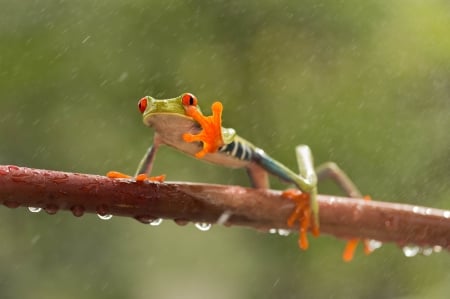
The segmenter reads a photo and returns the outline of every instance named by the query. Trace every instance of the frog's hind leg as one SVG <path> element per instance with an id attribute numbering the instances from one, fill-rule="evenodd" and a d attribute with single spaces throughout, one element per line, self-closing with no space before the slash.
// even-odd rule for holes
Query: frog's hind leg
<path id="1" fill-rule="evenodd" d="M 343 191 L 348 197 L 357 198 L 361 198 L 362 194 L 356 186 L 343 170 L 334 162 L 328 162 L 321 165 L 316 168 L 316 174 L 320 182 L 326 179 L 330 179 L 334 181 Z"/>
<path id="2" fill-rule="evenodd" d="M 309 228 L 315 236 L 319 235 L 319 224 L 317 196 L 317 178 L 315 174 L 312 155 L 308 146 L 304 145 L 296 147 L 297 160 L 299 167 L 299 174 L 292 171 L 266 154 L 263 150 L 256 148 L 253 153 L 253 161 L 266 172 L 268 172 L 288 183 L 294 184 L 297 189 L 288 189 L 283 192 L 282 196 L 289 199 L 295 203 L 296 207 L 288 219 L 287 223 L 289 227 L 293 227 L 296 222 L 299 222 L 299 247 L 302 249 L 308 249 L 308 241 L 306 235 Z M 260 188 L 264 186 L 265 179 L 258 168 L 248 168 L 252 179 L 253 185 Z"/>
<path id="3" fill-rule="evenodd" d="M 342 190 L 348 197 L 355 198 L 361 198 L 363 197 L 360 191 L 348 176 L 336 163 L 332 162 L 328 162 L 323 164 L 316 168 L 316 173 L 319 181 L 322 181 L 326 179 L 330 179 L 334 181 Z M 343 253 L 343 257 L 344 261 L 350 261 L 353 259 L 354 253 L 359 242 L 357 238 L 348 240 L 346 247 Z M 364 240 L 364 247 L 366 254 L 370 253 L 371 251 L 368 244 L 368 240 Z M 363 198 L 370 201 L 370 197 L 367 196 Z"/>

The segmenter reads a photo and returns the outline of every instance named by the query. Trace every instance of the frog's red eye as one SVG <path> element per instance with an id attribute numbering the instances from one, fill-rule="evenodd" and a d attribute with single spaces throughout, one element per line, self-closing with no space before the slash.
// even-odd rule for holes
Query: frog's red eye
<path id="1" fill-rule="evenodd" d="M 184 93 L 182 97 L 182 104 L 188 106 L 188 105 L 192 106 L 196 106 L 198 101 L 197 102 L 197 98 L 194 95 L 189 93 Z"/>
<path id="2" fill-rule="evenodd" d="M 144 113 L 147 107 L 147 100 L 145 96 L 144 98 L 140 99 L 138 103 L 138 107 L 141 113 Z"/>

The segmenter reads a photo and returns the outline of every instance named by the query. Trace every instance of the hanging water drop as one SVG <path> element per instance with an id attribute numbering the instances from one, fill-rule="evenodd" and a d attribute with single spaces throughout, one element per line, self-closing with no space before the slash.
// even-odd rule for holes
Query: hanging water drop
<path id="1" fill-rule="evenodd" d="M 153 220 L 150 222 L 148 223 L 152 226 L 159 226 L 163 221 L 163 219 L 162 218 L 158 218 L 154 220 Z"/>
<path id="2" fill-rule="evenodd" d="M 188 224 L 189 222 L 189 221 L 182 219 L 174 219 L 174 221 L 177 225 L 182 226 L 184 226 Z"/>
<path id="3" fill-rule="evenodd" d="M 277 229 L 275 228 L 271 228 L 270 230 L 269 228 L 269 233 L 272 234 L 276 234 L 277 233 Z"/>
<path id="4" fill-rule="evenodd" d="M 422 255 L 426 256 L 430 256 L 433 252 L 433 248 L 431 247 L 425 247 L 424 249 L 423 247 L 421 251 Z"/>
<path id="5" fill-rule="evenodd" d="M 44 209 L 49 215 L 53 215 L 57 213 L 59 209 L 59 207 L 55 204 L 47 204 Z"/>
<path id="6" fill-rule="evenodd" d="M 41 209 L 43 208 L 37 207 L 28 207 L 28 210 L 33 213 L 38 213 L 43 210 Z"/>
<path id="7" fill-rule="evenodd" d="M 103 214 L 105 215 L 97 214 L 98 217 L 103 220 L 109 220 L 114 216 L 110 214 Z"/>
<path id="8" fill-rule="evenodd" d="M 408 257 L 413 257 L 417 255 L 419 253 L 420 249 L 418 246 L 404 246 L 402 249 L 405 256 Z"/>
<path id="9" fill-rule="evenodd" d="M 161 218 L 156 218 L 158 219 L 151 220 L 149 223 L 149 225 L 154 226 L 159 226 L 163 221 L 163 219 Z"/>
<path id="10" fill-rule="evenodd" d="M 136 220 L 144 224 L 148 224 L 155 219 L 153 218 L 155 217 L 152 217 L 148 215 L 138 215 L 134 217 Z"/>
<path id="11" fill-rule="evenodd" d="M 283 236 L 288 236 L 290 234 L 290 230 L 284 229 L 278 229 L 278 235 Z"/>
<path id="12" fill-rule="evenodd" d="M 436 253 L 438 253 L 442 251 L 442 247 L 438 245 L 437 245 L 433 247 L 433 251 Z"/>
<path id="13" fill-rule="evenodd" d="M 80 217 L 84 214 L 85 210 L 83 206 L 79 205 L 76 205 L 71 208 L 72 214 L 76 217 Z"/>
<path id="14" fill-rule="evenodd" d="M 377 240 L 372 239 L 368 241 L 368 246 L 371 252 L 372 251 L 373 251 L 380 248 L 380 246 L 381 248 L 383 244 L 382 242 Z"/>
<path id="15" fill-rule="evenodd" d="M 16 208 L 20 206 L 20 203 L 16 202 L 17 201 L 5 200 L 3 203 L 6 207 L 11 208 Z"/>
<path id="16" fill-rule="evenodd" d="M 104 215 L 109 214 L 109 207 L 106 205 L 103 204 L 96 207 L 97 216 L 98 214 L 100 218 L 100 215 Z"/>
<path id="17" fill-rule="evenodd" d="M 201 231 L 208 231 L 211 227 L 212 225 L 210 223 L 206 223 L 203 222 L 199 223 L 195 223 L 196 228 L 200 230 Z"/>

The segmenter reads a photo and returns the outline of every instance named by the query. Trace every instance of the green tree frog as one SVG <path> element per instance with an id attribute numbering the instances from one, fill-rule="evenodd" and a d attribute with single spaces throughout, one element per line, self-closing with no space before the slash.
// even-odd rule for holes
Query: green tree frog
<path id="1" fill-rule="evenodd" d="M 187 154 L 212 163 L 234 168 L 246 168 L 254 188 L 269 188 L 268 174 L 271 174 L 286 182 L 294 185 L 297 189 L 284 191 L 283 196 L 296 202 L 297 206 L 288 220 L 288 225 L 292 226 L 299 220 L 300 231 L 299 246 L 305 250 L 308 246 L 306 235 L 309 228 L 315 235 L 319 235 L 319 209 L 317 199 L 317 181 L 326 178 L 332 178 L 343 190 L 349 197 L 361 197 L 361 194 L 345 173 L 334 163 L 326 163 L 314 170 L 313 160 L 310 148 L 306 145 L 296 146 L 296 152 L 299 169 L 299 175 L 268 155 L 264 151 L 238 135 L 234 129 L 222 127 L 222 113 L 223 107 L 220 102 L 212 103 L 212 116 L 203 116 L 196 97 L 190 93 L 185 93 L 177 97 L 169 99 L 157 99 L 147 96 L 139 100 L 138 107 L 143 116 L 144 124 L 155 129 L 153 142 L 139 164 L 135 177 L 139 180 L 146 179 L 150 175 L 154 159 L 157 151 L 161 145 L 167 145 Z M 111 172 L 107 175 L 112 178 L 123 177 L 130 177 L 116 172 Z M 157 180 L 164 179 L 157 176 Z"/>

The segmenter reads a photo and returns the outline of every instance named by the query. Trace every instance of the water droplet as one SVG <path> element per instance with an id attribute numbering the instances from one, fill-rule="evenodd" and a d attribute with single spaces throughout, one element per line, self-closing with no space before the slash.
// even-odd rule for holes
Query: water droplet
<path id="1" fill-rule="evenodd" d="M 154 220 L 155 218 L 148 215 L 140 215 L 133 217 L 138 221 L 144 224 L 148 224 Z"/>
<path id="2" fill-rule="evenodd" d="M 420 249 L 418 246 L 404 246 L 402 249 L 405 256 L 408 257 L 413 257 L 417 255 L 419 253 Z"/>
<path id="3" fill-rule="evenodd" d="M 28 210 L 31 212 L 35 213 L 39 213 L 42 209 L 43 208 L 37 207 L 28 207 Z"/>
<path id="4" fill-rule="evenodd" d="M 329 204 L 333 204 L 336 200 L 336 198 L 334 197 L 330 197 L 328 201 L 329 201 Z"/>
<path id="5" fill-rule="evenodd" d="M 277 229 L 275 228 L 271 228 L 270 230 L 269 228 L 269 233 L 272 234 L 276 234 L 277 233 Z"/>
<path id="6" fill-rule="evenodd" d="M 162 218 L 158 218 L 154 220 L 153 220 L 150 222 L 148 223 L 152 226 L 159 226 L 163 221 L 163 219 Z"/>
<path id="7" fill-rule="evenodd" d="M 174 221 L 177 225 L 184 226 L 188 224 L 189 222 L 189 221 L 182 219 L 174 219 Z"/>
<path id="8" fill-rule="evenodd" d="M 372 239 L 370 240 L 369 240 L 368 244 L 370 251 L 373 251 L 380 248 L 380 246 L 381 248 L 383 244 L 382 242 L 377 240 Z"/>
<path id="9" fill-rule="evenodd" d="M 98 206 L 96 207 L 96 211 L 98 215 L 104 215 L 109 214 L 109 210 L 108 206 L 103 204 L 103 205 Z"/>
<path id="10" fill-rule="evenodd" d="M 208 231 L 211 227 L 212 225 L 210 223 L 206 223 L 202 222 L 200 223 L 195 223 L 195 227 L 201 231 Z"/>
<path id="11" fill-rule="evenodd" d="M 281 236 L 288 236 L 290 234 L 290 230 L 284 229 L 278 229 L 278 234 Z"/>
<path id="12" fill-rule="evenodd" d="M 84 214 L 85 210 L 83 206 L 79 205 L 76 205 L 71 208 L 71 210 L 72 214 L 76 217 L 80 217 Z"/>
<path id="13" fill-rule="evenodd" d="M 443 214 L 444 217 L 446 218 L 450 218 L 450 211 L 444 211 Z"/>
<path id="14" fill-rule="evenodd" d="M 3 204 L 7 207 L 10 208 L 16 208 L 20 206 L 21 205 L 17 202 L 9 200 L 5 200 Z"/>
<path id="15" fill-rule="evenodd" d="M 438 245 L 437 245 L 433 247 L 434 252 L 437 253 L 441 252 L 442 251 L 442 247 Z"/>
<path id="16" fill-rule="evenodd" d="M 109 220 L 114 216 L 110 214 L 103 214 L 105 215 L 97 214 L 98 217 L 103 220 Z"/>
<path id="17" fill-rule="evenodd" d="M 426 247 L 422 249 L 422 252 L 421 250 L 422 255 L 426 256 L 430 256 L 433 252 L 433 248 L 430 247 Z"/>
<path id="18" fill-rule="evenodd" d="M 47 204 L 44 209 L 48 214 L 53 215 L 57 213 L 59 209 L 59 207 L 55 204 Z"/>
<path id="19" fill-rule="evenodd" d="M 413 212 L 415 213 L 419 213 L 420 209 L 418 206 L 414 206 L 413 208 Z"/>
<path id="20" fill-rule="evenodd" d="M 21 169 L 17 166 L 13 165 L 9 165 L 8 168 L 9 172 L 17 171 Z"/>

